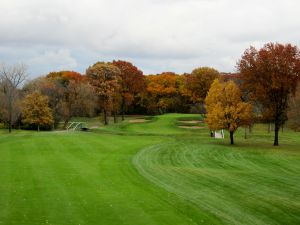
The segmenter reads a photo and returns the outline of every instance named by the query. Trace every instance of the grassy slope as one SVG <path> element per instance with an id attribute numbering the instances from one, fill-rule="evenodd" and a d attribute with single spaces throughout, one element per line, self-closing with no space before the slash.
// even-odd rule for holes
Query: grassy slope
<path id="1" fill-rule="evenodd" d="M 172 114 L 158 117 L 152 122 L 141 124 L 133 124 L 126 122 L 91 133 L 39 132 L 17 132 L 12 135 L 0 133 L 0 224 L 10 225 L 61 224 L 194 224 L 296 224 L 300 219 L 300 179 L 299 175 L 300 161 L 298 146 L 300 141 L 296 133 L 284 133 L 280 140 L 285 139 L 282 146 L 274 150 L 272 146 L 272 136 L 267 134 L 261 126 L 256 128 L 259 132 L 248 140 L 242 140 L 242 130 L 237 139 L 237 145 L 233 149 L 227 145 L 228 140 L 209 140 L 207 130 L 189 130 L 179 129 L 173 124 L 184 115 Z"/>

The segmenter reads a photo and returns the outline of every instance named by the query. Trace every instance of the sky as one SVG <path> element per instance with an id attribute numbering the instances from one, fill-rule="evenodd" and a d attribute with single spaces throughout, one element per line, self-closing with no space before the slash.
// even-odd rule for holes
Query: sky
<path id="1" fill-rule="evenodd" d="M 206 66 L 213 67 L 221 72 L 236 72 L 236 63 L 246 49 L 252 45 L 258 48 L 269 42 L 291 43 L 300 47 L 300 0 L 166 0 L 22 0 L 0 0 L 0 61 L 8 64 L 23 63 L 27 65 L 29 74 L 32 78 L 46 74 L 52 71 L 71 70 L 84 73 L 88 67 L 98 61 L 126 60 L 131 62 L 139 68 L 146 74 L 155 74 L 167 71 L 172 71 L 178 73 L 190 72 L 197 67 Z"/>

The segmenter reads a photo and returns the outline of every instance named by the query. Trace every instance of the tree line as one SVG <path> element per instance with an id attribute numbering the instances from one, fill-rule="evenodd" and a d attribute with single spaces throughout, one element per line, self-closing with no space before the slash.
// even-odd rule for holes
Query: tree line
<path id="1" fill-rule="evenodd" d="M 274 145 L 278 145 L 278 132 L 288 119 L 291 127 L 296 130 L 300 129 L 299 114 L 300 92 L 298 87 L 300 71 L 300 53 L 297 47 L 290 44 L 268 43 L 258 50 L 253 47 L 246 49 L 241 58 L 237 63 L 237 73 L 231 74 L 221 73 L 214 68 L 202 67 L 194 69 L 191 73 L 179 74 L 169 72 L 153 75 L 146 75 L 130 62 L 120 60 L 109 62 L 97 62 L 87 68 L 85 74 L 72 71 L 65 71 L 53 72 L 30 81 L 25 82 L 27 75 L 25 66 L 20 64 L 11 66 L 0 64 L 0 118 L 11 131 L 12 127 L 21 127 L 30 129 L 56 129 L 60 121 L 66 127 L 71 118 L 77 116 L 90 117 L 101 114 L 105 125 L 109 123 L 109 117 L 113 117 L 115 124 L 119 119 L 124 120 L 124 114 L 161 114 L 170 112 L 197 113 L 205 114 L 208 127 L 212 130 L 225 129 L 229 131 L 232 145 L 234 132 L 241 126 L 252 126 L 255 121 L 270 122 L 275 124 Z"/>
<path id="2" fill-rule="evenodd" d="M 155 75 L 144 75 L 142 71 L 129 62 L 120 60 L 111 62 L 98 62 L 88 67 L 85 74 L 81 74 L 73 71 L 66 71 L 52 72 L 44 76 L 25 82 L 26 76 L 26 67 L 23 65 L 18 65 L 10 66 L 2 64 L 1 68 L 6 71 L 13 67 L 17 70 L 22 70 L 22 78 L 21 82 L 13 86 L 7 86 L 11 83 L 10 80 L 16 75 L 14 71 L 10 71 L 4 74 L 10 74 L 6 77 L 1 75 L 1 120 L 9 127 L 28 126 L 34 128 L 41 127 L 50 129 L 51 128 L 55 129 L 60 122 L 64 122 L 64 128 L 73 117 L 90 117 L 101 114 L 104 125 L 109 123 L 108 117 L 114 117 L 114 123 L 119 119 L 124 120 L 125 114 L 144 114 L 155 115 L 169 112 L 204 113 L 203 103 L 207 92 L 213 80 L 219 77 L 220 73 L 216 70 L 208 67 L 204 67 L 196 69 L 190 74 L 179 75 L 172 72 L 165 72 Z M 46 99 L 47 103 L 41 104 L 39 108 L 49 107 L 49 113 L 48 118 L 43 122 L 29 122 L 28 118 L 24 118 L 29 114 L 25 108 L 33 109 L 37 107 L 37 103 L 46 101 L 41 99 Z M 37 117 L 39 113 L 35 112 L 30 117 Z M 14 93 L 11 98 L 7 90 Z M 8 107 L 10 103 L 14 107 Z"/>

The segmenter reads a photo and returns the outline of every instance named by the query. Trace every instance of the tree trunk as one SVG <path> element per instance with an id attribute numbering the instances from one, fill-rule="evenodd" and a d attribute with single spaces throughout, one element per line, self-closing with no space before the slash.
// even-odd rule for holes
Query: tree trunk
<path id="1" fill-rule="evenodd" d="M 37 130 L 39 133 L 40 129 L 39 125 L 37 125 L 37 126 Z"/>
<path id="2" fill-rule="evenodd" d="M 11 133 L 12 129 L 12 125 L 10 120 L 9 122 L 9 133 Z"/>
<path id="3" fill-rule="evenodd" d="M 247 127 L 245 127 L 244 139 L 247 139 Z"/>
<path id="4" fill-rule="evenodd" d="M 124 113 L 125 115 L 125 101 L 123 97 L 122 99 L 121 109 L 122 113 L 121 112 L 122 116 L 122 120 L 123 122 L 125 118 Z"/>
<path id="5" fill-rule="evenodd" d="M 9 99 L 9 113 L 8 111 L 9 115 L 9 119 L 8 123 L 9 129 L 9 133 L 11 133 L 12 129 L 12 101 L 13 100 Z"/>
<path id="6" fill-rule="evenodd" d="M 279 144 L 279 131 L 280 127 L 278 123 L 276 121 L 275 123 L 275 135 L 274 142 L 274 146 L 278 146 Z"/>
<path id="7" fill-rule="evenodd" d="M 108 125 L 107 114 L 107 112 L 104 108 L 103 113 L 104 111 L 104 125 Z"/>
<path id="8" fill-rule="evenodd" d="M 117 116 L 115 110 L 113 113 L 114 119 L 114 123 L 117 123 Z"/>
<path id="9" fill-rule="evenodd" d="M 231 145 L 235 144 L 234 143 L 234 137 L 233 136 L 234 132 L 232 131 L 230 131 L 230 137 Z"/>
<path id="10" fill-rule="evenodd" d="M 65 130 L 69 121 L 69 119 L 66 119 L 64 122 L 63 130 L 64 128 Z"/>

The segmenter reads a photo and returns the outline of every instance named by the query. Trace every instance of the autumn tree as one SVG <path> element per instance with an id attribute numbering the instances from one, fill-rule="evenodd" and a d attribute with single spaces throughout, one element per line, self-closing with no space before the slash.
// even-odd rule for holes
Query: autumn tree
<path id="1" fill-rule="evenodd" d="M 94 110 L 96 106 L 96 99 L 91 85 L 84 81 L 69 80 L 68 84 L 65 88 L 65 93 L 63 101 L 61 101 L 62 113 L 62 117 L 64 121 L 64 127 L 65 129 L 67 125 L 71 118 L 75 116 L 91 116 L 94 114 Z"/>
<path id="2" fill-rule="evenodd" d="M 19 97 L 19 91 L 18 89 L 22 84 L 25 80 L 27 76 L 27 70 L 25 65 L 21 64 L 12 65 L 0 64 L 0 91 L 2 92 L 1 105 L 0 112 L 4 121 L 8 124 L 9 132 L 11 132 L 13 123 L 17 120 L 20 114 L 19 103 L 20 98 Z"/>
<path id="3" fill-rule="evenodd" d="M 38 132 L 40 130 L 40 126 L 44 126 L 51 125 L 53 122 L 53 117 L 50 109 L 48 105 L 48 97 L 43 95 L 42 94 L 38 92 L 34 92 L 34 93 L 27 95 L 23 101 L 22 102 L 22 111 L 23 121 L 26 125 L 27 124 L 38 126 L 37 127 Z"/>
<path id="4" fill-rule="evenodd" d="M 218 71 L 213 68 L 207 67 L 199 67 L 201 68 L 194 69 L 191 74 L 186 74 L 185 77 L 185 88 L 183 94 L 189 96 L 191 101 L 194 103 L 204 103 L 204 101 L 206 97 L 212 83 L 215 79 L 219 78 L 220 75 Z"/>
<path id="5" fill-rule="evenodd" d="M 89 84 L 85 76 L 73 71 L 60 71 L 58 72 L 53 72 L 49 73 L 46 77 L 41 77 L 34 80 L 27 84 L 23 89 L 28 93 L 33 92 L 37 90 L 49 97 L 49 105 L 52 111 L 54 120 L 54 126 L 56 127 L 60 121 L 64 121 L 64 127 L 66 127 L 71 118 L 75 116 L 93 116 L 96 106 L 96 99 L 94 94 L 93 89 Z"/>
<path id="6" fill-rule="evenodd" d="M 74 71 L 60 71 L 56 72 L 51 72 L 45 76 L 49 80 L 56 81 L 62 85 L 63 87 L 67 87 L 70 81 L 75 81 L 73 82 L 79 83 L 85 80 L 85 77 L 79 73 Z"/>
<path id="7" fill-rule="evenodd" d="M 140 70 L 135 66 L 132 63 L 128 62 L 119 60 L 117 61 L 113 61 L 113 65 L 117 66 L 120 70 L 121 71 L 120 76 L 120 87 L 119 91 L 121 99 L 121 108 L 122 120 L 124 120 L 124 115 L 126 110 L 133 102 L 136 96 L 137 95 L 141 92 L 142 92 L 145 87 L 145 78 L 142 71 Z"/>
<path id="8" fill-rule="evenodd" d="M 95 107 L 94 102 L 96 102 L 94 95 L 92 92 L 92 87 L 88 83 L 86 77 L 77 72 L 71 71 L 61 71 L 57 72 L 53 72 L 49 73 L 46 77 L 57 85 L 57 91 L 59 88 L 63 95 L 62 95 L 58 106 L 60 107 L 60 116 L 64 122 L 64 129 L 70 120 L 73 116 L 88 116 L 92 115 Z"/>
<path id="9" fill-rule="evenodd" d="M 52 113 L 54 122 L 53 126 L 56 128 L 61 120 L 63 120 L 64 110 L 62 106 L 62 105 L 64 101 L 65 91 L 63 86 L 58 80 L 54 79 L 50 79 L 47 77 L 39 77 L 27 83 L 23 88 L 23 92 L 27 94 L 30 94 L 36 91 L 40 92 L 43 95 L 48 96 L 49 106 L 51 109 Z"/>
<path id="10" fill-rule="evenodd" d="M 257 51 L 253 46 L 246 50 L 237 65 L 243 82 L 243 88 L 248 91 L 250 100 L 258 102 L 263 106 L 263 114 L 267 113 L 270 120 L 274 122 L 275 128 L 274 146 L 279 145 L 278 135 L 280 127 L 284 124 L 287 119 L 287 109 L 289 96 L 295 94 L 296 89 L 299 81 L 300 71 L 300 53 L 298 48 L 290 44 L 285 45 L 281 44 L 268 43 L 264 47 Z"/>
<path id="11" fill-rule="evenodd" d="M 111 110 L 113 115 L 114 123 L 117 123 L 118 121 L 117 116 L 120 111 L 120 110 L 122 107 L 122 96 L 120 92 L 114 92 L 112 98 L 112 106 Z M 122 118 L 123 120 L 124 116 L 122 113 Z"/>
<path id="12" fill-rule="evenodd" d="M 241 98 L 241 92 L 237 85 L 232 81 L 221 83 L 217 78 L 211 86 L 211 87 L 205 100 L 207 115 L 206 121 L 210 130 L 216 130 L 225 129 L 229 131 L 231 144 L 234 144 L 234 132 L 241 126 L 250 124 L 252 120 L 252 108 L 251 104 L 243 102 Z"/>
<path id="13" fill-rule="evenodd" d="M 50 103 L 51 101 L 50 107 L 54 102 L 54 106 L 55 110 L 53 111 L 55 115 L 55 118 L 59 121 L 63 120 L 64 122 L 64 126 L 63 126 L 65 129 L 69 121 L 74 114 L 73 109 L 74 108 L 74 104 L 76 104 L 76 85 L 80 83 L 83 79 L 81 74 L 73 71 L 59 71 L 57 72 L 50 72 L 46 77 L 47 80 L 53 84 L 49 85 L 53 87 L 56 91 L 55 95 L 59 95 L 58 98 L 53 101 L 52 100 L 51 98 Z"/>
<path id="14" fill-rule="evenodd" d="M 157 113 L 161 114 L 171 110 L 172 112 L 176 108 L 177 100 L 180 94 L 179 88 L 180 86 L 180 76 L 174 73 L 170 72 L 163 72 L 165 73 L 154 75 L 150 75 L 146 76 L 147 87 L 143 95 L 143 105 L 148 108 L 148 112 L 156 114 Z"/>
<path id="15" fill-rule="evenodd" d="M 97 95 L 99 100 L 100 106 L 103 110 L 104 120 L 104 124 L 107 125 L 108 123 L 108 116 L 112 111 L 114 102 L 115 103 L 114 99 L 115 95 L 119 92 L 119 81 L 121 72 L 118 67 L 114 66 L 112 63 L 98 62 L 91 66 L 87 69 L 86 74 L 89 80 L 90 84 L 94 87 L 96 95 Z"/>

